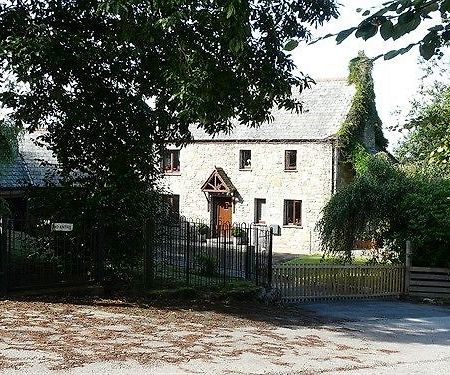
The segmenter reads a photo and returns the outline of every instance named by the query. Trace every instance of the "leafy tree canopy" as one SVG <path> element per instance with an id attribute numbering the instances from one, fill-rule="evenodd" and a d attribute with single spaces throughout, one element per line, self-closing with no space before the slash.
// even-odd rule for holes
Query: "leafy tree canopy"
<path id="1" fill-rule="evenodd" d="M 450 177 L 450 128 L 449 124 L 450 118 L 450 88 L 447 88 L 436 96 L 430 104 L 422 104 L 415 108 L 415 115 L 406 126 L 412 130 L 406 140 L 399 148 L 397 152 L 401 161 L 410 164 L 417 166 L 421 169 L 444 176 Z"/>
<path id="2" fill-rule="evenodd" d="M 384 2 L 380 7 L 364 8 L 360 8 L 356 10 L 361 13 L 364 18 L 358 25 L 342 31 L 337 34 L 330 34 L 325 37 L 335 36 L 338 44 L 342 42 L 352 34 L 359 38 L 367 40 L 379 34 L 385 40 L 396 40 L 418 28 L 425 20 L 432 20 L 433 25 L 427 29 L 426 33 L 421 39 L 402 48 L 390 51 L 377 57 L 384 57 L 385 61 L 391 59 L 401 54 L 407 53 L 412 48 L 418 44 L 421 56 L 427 60 L 436 55 L 440 55 L 442 47 L 446 45 L 450 40 L 450 24 L 448 21 L 450 14 L 450 0 L 391 0 Z"/>
<path id="3" fill-rule="evenodd" d="M 16 155 L 17 151 L 17 141 L 18 129 L 12 124 L 5 119 L 0 119 L 0 163 L 7 163 L 11 161 Z M 1 168 L 0 170 L 0 176 L 1 174 Z"/>
<path id="4" fill-rule="evenodd" d="M 232 129 L 231 119 L 254 126 L 270 118 L 270 109 L 274 106 L 300 110 L 301 105 L 290 98 L 292 87 L 303 89 L 311 84 L 311 78 L 293 74 L 294 65 L 288 52 L 295 47 L 299 39 L 310 39 L 309 29 L 337 15 L 335 0 L 251 0 L 161 0 L 104 2 L 96 0 L 7 0 L 0 3 L 0 71 L 9 81 L 0 94 L 0 102 L 12 110 L 11 119 L 16 127 L 32 130 L 47 128 L 45 139 L 58 158 L 66 178 L 76 176 L 81 182 L 95 187 L 114 186 L 122 192 L 141 184 L 151 184 L 159 173 L 157 152 L 165 141 L 182 142 L 190 139 L 189 126 L 196 123 L 212 134 Z"/>
<path id="5" fill-rule="evenodd" d="M 399 160 L 403 163 L 419 169 L 423 172 L 437 176 L 450 177 L 450 91 L 448 61 L 434 61 L 428 62 L 424 65 L 425 75 L 422 80 L 421 87 L 416 99 L 412 101 L 412 109 L 405 124 L 401 124 L 400 128 L 406 128 L 409 132 L 405 140 L 396 151 Z"/>

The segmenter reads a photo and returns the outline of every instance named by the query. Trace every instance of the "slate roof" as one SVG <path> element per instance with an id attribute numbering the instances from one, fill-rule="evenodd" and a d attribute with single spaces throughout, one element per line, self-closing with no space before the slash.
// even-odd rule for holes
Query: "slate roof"
<path id="1" fill-rule="evenodd" d="M 0 190 L 13 190 L 31 186 L 40 187 L 48 185 L 48 181 L 56 182 L 55 172 L 57 171 L 57 161 L 51 151 L 44 147 L 36 145 L 34 141 L 40 134 L 38 133 L 26 134 L 19 141 L 19 150 L 18 155 L 12 163 L 4 164 L 0 165 Z"/>
<path id="2" fill-rule="evenodd" d="M 334 136 L 348 113 L 356 89 L 347 83 L 345 79 L 319 81 L 309 89 L 304 90 L 302 94 L 297 96 L 303 103 L 303 112 L 299 114 L 285 110 L 274 109 L 272 113 L 274 118 L 273 122 L 264 123 L 258 128 L 250 128 L 246 126 L 237 124 L 230 134 L 221 133 L 213 138 L 194 125 L 190 129 L 194 141 L 214 140 L 219 141 L 252 140 L 322 140 Z"/>

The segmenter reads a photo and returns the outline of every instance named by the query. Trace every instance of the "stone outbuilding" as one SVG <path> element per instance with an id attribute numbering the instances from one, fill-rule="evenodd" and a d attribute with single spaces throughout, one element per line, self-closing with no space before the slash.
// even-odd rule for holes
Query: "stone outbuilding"
<path id="1" fill-rule="evenodd" d="M 56 181 L 57 161 L 51 151 L 35 142 L 36 138 L 42 134 L 38 131 L 32 134 L 26 134 L 19 137 L 18 144 L 18 152 L 13 162 L 9 163 L 0 164 L 0 197 L 6 200 L 9 206 L 12 216 L 17 219 L 23 219 L 26 217 L 27 205 L 27 200 L 26 191 L 32 188 L 43 188 Z"/>

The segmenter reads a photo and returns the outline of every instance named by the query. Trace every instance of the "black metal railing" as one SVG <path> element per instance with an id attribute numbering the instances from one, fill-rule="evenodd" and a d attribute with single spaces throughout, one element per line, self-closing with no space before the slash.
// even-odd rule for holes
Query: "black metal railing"
<path id="1" fill-rule="evenodd" d="M 85 223 L 71 223 L 72 227 L 61 228 L 48 220 L 15 220 L 3 217 L 0 224 L 0 268 L 1 272 L 0 289 L 5 292 L 12 290 L 42 287 L 52 287 L 60 285 L 75 285 L 88 283 L 94 281 L 101 272 L 102 260 L 98 253 L 98 233 L 92 226 Z"/>
<path id="2" fill-rule="evenodd" d="M 272 279 L 272 230 L 262 225 L 220 223 L 212 227 L 202 222 L 180 218 L 168 220 L 146 220 L 142 228 L 134 228 L 132 233 L 127 229 L 117 233 L 117 227 L 100 226 L 81 220 L 70 223 L 69 227 L 55 225 L 55 220 L 17 220 L 2 218 L 0 222 L 0 294 L 16 290 L 68 286 L 93 283 L 108 283 L 126 282 L 141 283 L 143 277 L 146 286 L 161 284 L 207 286 L 221 285 L 240 280 L 246 280 L 260 286 L 270 286 Z"/>
<path id="3" fill-rule="evenodd" d="M 272 272 L 272 230 L 266 226 L 251 224 L 240 224 L 220 223 L 213 228 L 200 221 L 192 221 L 181 219 L 176 221 L 155 224 L 151 219 L 145 223 L 145 272 L 147 283 L 167 283 L 206 286 L 218 285 L 240 280 L 247 280 L 253 282 L 257 285 L 270 285 Z"/>

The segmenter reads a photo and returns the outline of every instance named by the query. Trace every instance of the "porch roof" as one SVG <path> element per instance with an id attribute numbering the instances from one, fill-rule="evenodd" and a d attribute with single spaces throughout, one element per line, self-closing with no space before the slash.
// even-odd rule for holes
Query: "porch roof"
<path id="1" fill-rule="evenodd" d="M 211 174 L 201 188 L 202 192 L 213 193 L 221 193 L 221 194 L 225 193 L 230 194 L 235 193 L 236 189 L 230 179 L 225 172 L 222 167 L 215 167 L 214 171 Z"/>

